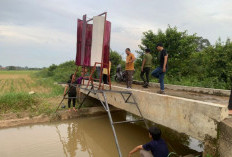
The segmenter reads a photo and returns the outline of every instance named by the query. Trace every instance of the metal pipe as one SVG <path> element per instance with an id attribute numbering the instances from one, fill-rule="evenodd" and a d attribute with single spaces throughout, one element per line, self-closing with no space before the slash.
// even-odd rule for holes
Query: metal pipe
<path id="1" fill-rule="evenodd" d="M 118 152 L 119 156 L 119 157 L 123 157 L 122 156 L 119 145 L 116 133 L 115 129 L 113 125 L 113 122 L 109 107 L 107 100 L 107 98 L 105 94 L 105 92 L 103 92 L 103 96 L 105 101 L 105 106 L 106 104 L 108 116 L 110 121 L 114 136 L 116 145 L 117 147 Z"/>
<path id="2" fill-rule="evenodd" d="M 117 124 L 128 123 L 141 121 L 145 121 L 142 119 L 138 120 L 125 121 L 113 122 L 113 124 Z"/>
<path id="3" fill-rule="evenodd" d="M 143 119 L 147 129 L 149 129 L 147 122 L 144 118 L 140 110 L 135 98 L 133 94 L 132 93 L 132 97 L 138 110 L 139 110 L 139 112 L 142 118 Z"/>
<path id="4" fill-rule="evenodd" d="M 105 14 L 106 17 L 107 12 L 105 12 L 96 16 L 101 16 Z M 94 19 L 92 18 L 86 21 L 87 22 L 92 21 Z"/>

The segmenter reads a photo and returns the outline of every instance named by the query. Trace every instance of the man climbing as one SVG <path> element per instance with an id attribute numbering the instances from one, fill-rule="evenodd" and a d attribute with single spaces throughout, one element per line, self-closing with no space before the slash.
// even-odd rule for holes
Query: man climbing
<path id="1" fill-rule="evenodd" d="M 159 79 L 160 87 L 160 91 L 157 92 L 160 94 L 165 94 L 164 87 L 164 77 L 167 70 L 168 57 L 168 53 L 167 52 L 164 48 L 162 43 L 158 43 L 156 47 L 156 48 L 159 52 L 159 65 L 160 63 L 159 67 L 158 67 L 151 73 L 152 75 L 153 76 Z"/>
<path id="2" fill-rule="evenodd" d="M 140 76 L 144 83 L 143 87 L 146 88 L 148 88 L 149 82 L 149 75 L 152 62 L 152 55 L 150 53 L 150 49 L 146 49 L 145 52 L 143 59 L 143 62 L 142 63 Z M 146 79 L 145 81 L 144 74 L 146 74 Z"/>
<path id="3" fill-rule="evenodd" d="M 140 156 L 143 157 L 167 157 L 169 152 L 168 149 L 168 148 L 165 142 L 161 137 L 161 131 L 159 128 L 152 126 L 154 127 L 150 127 L 148 131 L 149 131 L 149 137 L 153 140 L 147 143 L 148 144 L 140 145 L 136 147 L 132 150 L 130 152 L 128 156 L 129 157 L 131 157 L 133 153 L 134 153 L 140 150 Z"/>
<path id="4" fill-rule="evenodd" d="M 125 48 L 127 49 L 125 51 L 127 55 L 126 60 L 126 64 L 125 68 L 126 72 L 126 78 L 127 78 L 126 80 L 127 88 L 131 89 L 133 80 L 132 81 L 132 77 L 134 73 L 134 62 L 136 58 L 135 58 L 134 54 L 132 54 L 129 48 Z"/>

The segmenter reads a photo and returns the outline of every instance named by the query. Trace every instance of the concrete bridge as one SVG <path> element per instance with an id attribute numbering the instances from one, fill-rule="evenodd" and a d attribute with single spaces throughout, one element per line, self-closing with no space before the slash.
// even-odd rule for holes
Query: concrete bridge
<path id="1" fill-rule="evenodd" d="M 149 120 L 155 123 L 159 124 L 190 136 L 204 142 L 215 141 L 211 139 L 218 139 L 219 135 L 219 130 L 221 122 L 228 117 L 228 112 L 227 108 L 229 97 L 229 91 L 225 90 L 219 90 L 203 88 L 199 88 L 179 86 L 167 85 L 167 94 L 163 95 L 155 93 L 158 89 L 156 84 L 151 84 L 152 87 L 145 89 L 138 85 L 133 85 L 133 89 L 131 89 L 132 92 L 135 97 L 141 111 L 145 119 Z M 135 106 L 131 104 L 125 103 L 121 95 L 117 93 L 107 92 L 106 95 L 108 103 L 118 108 L 139 116 L 139 113 Z M 121 91 L 128 91 L 129 89 L 124 88 L 122 84 L 112 85 L 112 90 Z M 91 97 L 97 98 L 95 94 L 90 94 Z M 86 94 L 88 92 L 84 90 L 80 91 Z M 208 144 L 210 148 L 212 144 Z M 205 143 L 205 149 L 207 146 Z M 216 93 L 218 95 L 213 95 Z"/>

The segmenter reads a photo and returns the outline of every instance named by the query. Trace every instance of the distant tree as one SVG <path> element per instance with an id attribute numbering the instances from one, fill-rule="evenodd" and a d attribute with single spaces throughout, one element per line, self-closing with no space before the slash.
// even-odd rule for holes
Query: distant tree
<path id="1" fill-rule="evenodd" d="M 8 68 L 7 66 L 8 70 L 16 70 L 16 67 L 14 66 L 8 66 Z"/>
<path id="2" fill-rule="evenodd" d="M 54 71 L 57 67 L 57 65 L 53 64 L 50 66 L 49 65 L 48 72 L 48 76 L 53 76 L 54 75 Z"/>

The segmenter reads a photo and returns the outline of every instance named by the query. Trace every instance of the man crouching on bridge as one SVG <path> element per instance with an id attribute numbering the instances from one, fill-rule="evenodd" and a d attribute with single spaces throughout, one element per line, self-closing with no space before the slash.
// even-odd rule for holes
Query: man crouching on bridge
<path id="1" fill-rule="evenodd" d="M 154 127 L 150 127 L 148 131 L 149 131 L 149 137 L 153 139 L 149 143 L 142 145 L 140 145 L 136 147 L 132 150 L 130 152 L 128 156 L 129 157 L 131 157 L 132 154 L 140 150 L 140 156 L 143 157 L 167 157 L 169 152 L 168 149 L 168 148 L 165 142 L 161 137 L 161 131 L 160 129 L 153 126 Z"/>

